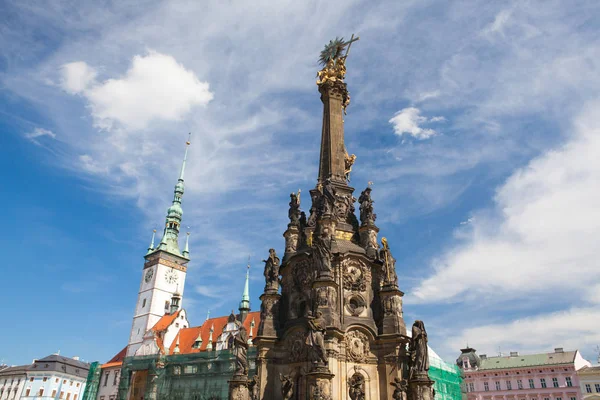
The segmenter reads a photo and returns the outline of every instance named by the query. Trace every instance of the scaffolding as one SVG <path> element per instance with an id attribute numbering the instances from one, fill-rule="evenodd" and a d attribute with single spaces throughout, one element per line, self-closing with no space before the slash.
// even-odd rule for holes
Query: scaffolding
<path id="1" fill-rule="evenodd" d="M 101 368 L 99 362 L 93 362 L 90 366 L 88 373 L 86 384 L 82 400 L 96 400 L 97 393 L 100 381 Z"/>
<path id="2" fill-rule="evenodd" d="M 153 398 L 163 400 L 223 400 L 228 398 L 228 382 L 232 377 L 235 367 L 235 355 L 229 350 L 170 355 L 165 357 L 150 356 L 125 358 L 123 365 L 122 378 L 119 387 L 119 399 L 126 399 Z M 251 347 L 248 351 L 249 376 L 250 380 L 256 374 L 256 348 Z"/>
<path id="3" fill-rule="evenodd" d="M 462 400 L 462 377 L 461 370 L 455 365 L 447 363 L 440 359 L 435 357 L 430 357 L 430 362 L 429 377 L 435 382 L 434 386 L 435 392 L 435 400 Z"/>

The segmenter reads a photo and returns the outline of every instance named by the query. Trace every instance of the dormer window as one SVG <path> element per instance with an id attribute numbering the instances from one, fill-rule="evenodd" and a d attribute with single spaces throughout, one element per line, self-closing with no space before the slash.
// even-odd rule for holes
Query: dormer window
<path id="1" fill-rule="evenodd" d="M 468 369 L 470 368 L 470 364 L 469 359 L 468 357 L 463 357 L 463 368 Z"/>

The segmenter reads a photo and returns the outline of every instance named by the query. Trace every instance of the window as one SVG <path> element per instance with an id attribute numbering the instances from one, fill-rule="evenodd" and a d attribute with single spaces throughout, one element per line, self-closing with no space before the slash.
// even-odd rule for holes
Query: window
<path id="1" fill-rule="evenodd" d="M 595 391 L 598 393 L 600 393 L 600 384 L 595 384 Z"/>
<path id="2" fill-rule="evenodd" d="M 568 387 L 572 387 L 572 381 L 571 377 L 566 377 L 566 386 Z"/>
<path id="3" fill-rule="evenodd" d="M 559 387 L 558 378 L 554 377 L 552 379 L 553 387 Z"/>
<path id="4" fill-rule="evenodd" d="M 64 398 L 64 391 L 61 391 L 60 394 L 59 398 L 62 399 Z"/>
<path id="5" fill-rule="evenodd" d="M 176 375 L 180 375 L 181 373 L 181 367 L 179 366 L 174 366 L 173 369 L 173 374 Z"/>
<path id="6" fill-rule="evenodd" d="M 58 383 L 59 379 L 57 377 L 55 380 L 55 383 Z"/>
<path id="7" fill-rule="evenodd" d="M 506 382 L 506 386 L 507 390 L 512 390 L 512 385 L 511 381 L 507 380 Z"/>
<path id="8" fill-rule="evenodd" d="M 38 394 L 39 397 L 43 396 L 44 390 L 44 388 L 40 388 Z"/>
<path id="9" fill-rule="evenodd" d="M 528 380 L 529 384 L 529 388 L 534 389 L 535 387 L 534 383 L 534 379 L 530 379 Z"/>
<path id="10" fill-rule="evenodd" d="M 591 385 L 589 384 L 585 384 L 586 392 L 588 393 L 592 393 Z"/>
<path id="11" fill-rule="evenodd" d="M 541 378 L 540 380 L 541 386 L 541 388 L 545 388 L 547 387 L 545 378 Z"/>
<path id="12" fill-rule="evenodd" d="M 73 381 L 70 381 L 70 386 L 73 386 Z"/>
<path id="13" fill-rule="evenodd" d="M 187 374 L 192 374 L 197 372 L 197 366 L 193 365 L 186 365 L 184 368 L 184 373 Z"/>
<path id="14" fill-rule="evenodd" d="M 118 383 L 118 375 L 117 371 L 115 371 L 114 376 L 113 382 L 113 386 L 116 386 Z M 79 383 L 76 385 L 79 386 Z"/>
<path id="15" fill-rule="evenodd" d="M 25 395 L 27 398 L 30 394 L 31 389 L 29 387 L 26 391 Z"/>
<path id="16" fill-rule="evenodd" d="M 73 400 L 77 400 L 78 395 L 76 393 L 73 398 Z"/>
<path id="17" fill-rule="evenodd" d="M 34 379 L 32 376 L 30 379 L 30 382 L 33 382 L 34 380 Z"/>
<path id="18" fill-rule="evenodd" d="M 495 383 L 495 387 L 497 391 L 500 391 L 501 389 L 501 385 L 499 381 L 496 381 Z"/>
<path id="19" fill-rule="evenodd" d="M 484 382 L 484 391 L 487 391 L 485 392 L 489 391 L 489 386 L 488 382 Z M 590 390 L 591 392 L 591 387 Z"/>
<path id="20" fill-rule="evenodd" d="M 469 386 L 470 392 L 474 392 L 475 391 L 474 388 L 474 383 L 469 383 Z"/>
<path id="21" fill-rule="evenodd" d="M 80 383 L 78 382 L 77 381 L 76 387 L 80 387 Z"/>
<path id="22" fill-rule="evenodd" d="M 544 400 L 550 400 L 550 398 L 546 397 L 545 396 Z"/>
<path id="23" fill-rule="evenodd" d="M 47 377 L 43 377 L 43 382 L 46 382 L 48 378 Z"/>
<path id="24" fill-rule="evenodd" d="M 52 396 L 50 396 L 54 399 L 56 396 L 57 391 L 55 388 L 52 392 Z"/>
<path id="25" fill-rule="evenodd" d="M 142 309 L 143 308 L 144 308 L 146 304 L 146 299 L 143 299 Z"/>
<path id="26" fill-rule="evenodd" d="M 517 380 L 517 385 L 518 389 L 523 389 L 523 387 L 522 380 Z"/>
<path id="27" fill-rule="evenodd" d="M 66 400 L 70 400 L 71 393 L 67 393 Z"/>
<path id="28" fill-rule="evenodd" d="M 105 377 L 103 386 L 107 386 L 107 384 L 109 376 L 109 371 L 107 371 L 104 376 Z"/>
<path id="29" fill-rule="evenodd" d="M 560 397 L 555 397 L 555 400 L 562 400 L 562 398 Z"/>
<path id="30" fill-rule="evenodd" d="M 577 398 L 575 397 L 571 397 L 570 400 L 577 400 Z"/>

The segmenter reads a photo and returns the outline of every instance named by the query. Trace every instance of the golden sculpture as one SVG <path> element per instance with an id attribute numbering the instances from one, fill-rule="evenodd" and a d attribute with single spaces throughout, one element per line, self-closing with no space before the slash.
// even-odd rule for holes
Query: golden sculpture
<path id="1" fill-rule="evenodd" d="M 350 182 L 350 173 L 352 169 L 352 167 L 356 159 L 356 155 L 352 154 L 350 156 L 346 150 L 345 157 L 345 179 Z"/>

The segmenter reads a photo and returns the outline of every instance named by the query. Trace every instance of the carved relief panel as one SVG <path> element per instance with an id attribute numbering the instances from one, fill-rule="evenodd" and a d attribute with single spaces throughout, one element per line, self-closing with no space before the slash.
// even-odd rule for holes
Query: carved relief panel
<path id="1" fill-rule="evenodd" d="M 362 332 L 355 330 L 346 333 L 345 338 L 346 356 L 349 361 L 357 362 L 357 363 L 366 361 L 366 360 L 370 355 L 370 344 L 369 337 Z"/>

